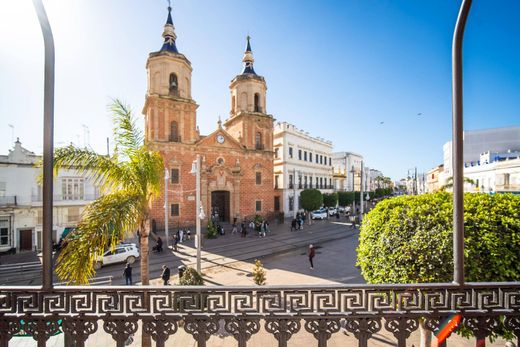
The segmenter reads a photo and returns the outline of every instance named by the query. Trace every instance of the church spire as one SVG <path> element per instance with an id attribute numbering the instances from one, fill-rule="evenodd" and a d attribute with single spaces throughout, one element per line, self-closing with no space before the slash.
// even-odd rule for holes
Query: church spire
<path id="1" fill-rule="evenodd" d="M 164 42 L 161 51 L 167 51 L 175 53 L 179 53 L 176 46 L 175 41 L 177 37 L 174 30 L 175 30 L 172 19 L 171 14 L 171 6 L 168 6 L 168 15 L 166 23 L 164 26 L 164 30 L 162 35 L 164 39 Z"/>
<path id="2" fill-rule="evenodd" d="M 253 68 L 254 59 L 250 43 L 251 36 L 250 38 L 249 34 L 246 38 L 247 40 L 246 51 L 244 52 L 244 56 L 242 60 L 244 63 L 244 68 L 242 72 L 242 74 L 256 74 Z"/>

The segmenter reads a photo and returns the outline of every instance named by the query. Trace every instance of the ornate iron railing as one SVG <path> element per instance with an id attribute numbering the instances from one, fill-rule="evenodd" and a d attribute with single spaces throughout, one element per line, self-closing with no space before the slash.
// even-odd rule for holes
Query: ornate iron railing
<path id="1" fill-rule="evenodd" d="M 103 321 L 103 329 L 114 338 L 118 346 L 123 346 L 128 337 L 136 332 L 140 322 L 145 330 L 160 346 L 181 327 L 195 339 L 199 346 L 205 346 L 208 338 L 218 330 L 220 321 L 224 322 L 225 330 L 237 340 L 239 346 L 245 346 L 252 335 L 258 332 L 262 324 L 267 332 L 273 334 L 280 346 L 287 346 L 287 341 L 302 328 L 313 335 L 319 346 L 324 347 L 331 336 L 343 327 L 357 338 L 359 346 L 367 346 L 369 338 L 383 328 L 394 335 L 399 346 L 406 346 L 406 340 L 419 325 L 419 318 L 424 318 L 426 328 L 436 332 L 447 318 L 456 314 L 462 315 L 462 324 L 473 332 L 479 344 L 493 332 L 500 332 L 505 328 L 520 336 L 520 283 L 473 283 L 462 286 L 452 284 L 315 286 L 249 287 L 137 287 L 57 287 L 47 291 L 37 287 L 0 288 L 0 346 L 5 346 L 12 336 L 21 332 L 32 335 L 41 345 L 61 328 L 79 346 L 83 346 L 87 338 L 99 329 L 99 321 Z"/>

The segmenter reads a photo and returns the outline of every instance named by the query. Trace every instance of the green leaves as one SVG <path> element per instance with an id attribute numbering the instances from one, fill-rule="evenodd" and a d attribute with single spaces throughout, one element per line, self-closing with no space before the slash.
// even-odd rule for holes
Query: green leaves
<path id="1" fill-rule="evenodd" d="M 108 247 L 113 246 L 125 238 L 125 232 L 140 228 L 142 236 L 148 234 L 149 209 L 152 201 L 161 193 L 164 165 L 160 154 L 149 149 L 143 142 L 142 132 L 137 128 L 130 109 L 117 99 L 108 107 L 112 112 L 114 124 L 114 139 L 117 147 L 112 157 L 100 155 L 87 148 L 77 148 L 72 145 L 55 151 L 54 167 L 56 171 L 60 169 L 70 169 L 85 175 L 97 185 L 102 187 L 106 195 L 98 199 L 86 208 L 81 221 L 58 258 L 56 272 L 61 280 L 77 284 L 86 284 L 95 273 L 93 267 L 96 260 Z M 143 283 L 148 281 L 147 251 L 143 251 L 143 255 L 141 276 Z"/>
<path id="2" fill-rule="evenodd" d="M 326 207 L 333 207 L 337 206 L 338 200 L 338 193 L 334 192 L 334 193 L 327 194 L 323 194 L 323 205 Z"/>
<path id="3" fill-rule="evenodd" d="M 304 210 L 308 211 L 312 211 L 317 209 L 321 207 L 323 203 L 323 197 L 320 191 L 316 189 L 304 189 L 300 194 L 300 205 Z"/>
<path id="4" fill-rule="evenodd" d="M 366 280 L 370 283 L 400 283 L 451 282 L 453 271 L 452 215 L 453 209 L 451 193 L 442 192 L 415 196 L 402 196 L 382 201 L 365 217 L 361 230 L 358 251 L 358 263 Z M 465 272 L 467 281 L 520 281 L 520 197 L 509 194 L 494 195 L 478 194 L 465 194 L 464 200 L 465 240 Z"/>

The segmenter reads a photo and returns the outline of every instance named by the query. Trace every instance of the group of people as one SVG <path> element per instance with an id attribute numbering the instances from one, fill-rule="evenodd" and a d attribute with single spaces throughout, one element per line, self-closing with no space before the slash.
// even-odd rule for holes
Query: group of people
<path id="1" fill-rule="evenodd" d="M 306 215 L 303 213 L 298 212 L 296 215 L 296 216 L 291 222 L 291 231 L 296 230 L 303 230 L 303 226 L 305 222 L 306 218 Z"/>
<path id="2" fill-rule="evenodd" d="M 178 229 L 176 233 L 172 236 L 172 242 L 174 250 L 175 251 L 177 251 L 177 247 L 178 243 L 183 243 L 184 241 L 191 240 L 191 230 L 188 228 L 184 228 L 186 229 L 180 228 L 182 229 Z"/>

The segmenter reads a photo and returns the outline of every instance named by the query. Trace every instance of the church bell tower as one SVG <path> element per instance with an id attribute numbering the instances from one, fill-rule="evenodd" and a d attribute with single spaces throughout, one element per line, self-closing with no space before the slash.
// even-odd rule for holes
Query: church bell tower
<path id="1" fill-rule="evenodd" d="M 247 36 L 246 49 L 242 60 L 244 64 L 243 71 L 232 80 L 230 85 L 231 97 L 231 105 L 230 116 L 224 124 L 229 133 L 241 142 L 244 147 L 251 150 L 266 151 L 272 151 L 273 116 L 267 114 L 266 107 L 266 92 L 267 88 L 265 80 L 262 76 L 257 75 L 253 67 L 254 59 L 249 36 Z"/>
<path id="2" fill-rule="evenodd" d="M 198 106 L 192 98 L 191 91 L 191 85 L 192 69 L 190 61 L 178 51 L 176 44 L 176 36 L 171 14 L 171 7 L 168 7 L 168 14 L 166 23 L 162 34 L 164 41 L 160 50 L 149 54 L 146 66 L 147 72 L 147 89 L 145 105 L 143 111 L 145 118 L 145 142 L 164 143 L 182 143 L 191 144 L 196 142 L 199 138 L 196 123 L 196 110 Z"/>

